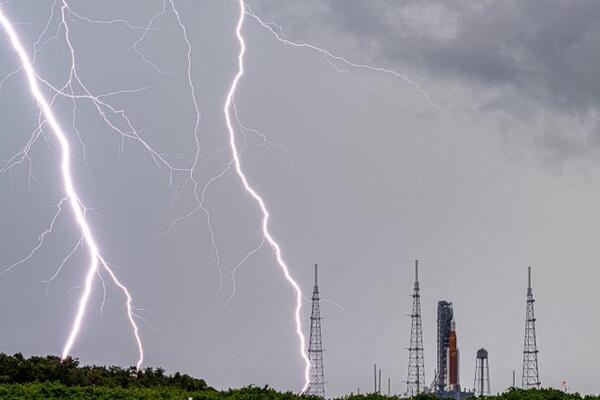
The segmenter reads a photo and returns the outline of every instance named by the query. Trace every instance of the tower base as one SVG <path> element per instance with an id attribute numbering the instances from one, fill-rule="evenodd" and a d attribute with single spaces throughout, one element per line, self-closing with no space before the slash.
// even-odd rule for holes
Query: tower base
<path id="1" fill-rule="evenodd" d="M 470 399 L 475 397 L 475 393 L 473 392 L 469 392 L 458 390 L 454 390 L 456 391 L 449 391 L 437 392 L 436 391 L 435 396 L 441 399 L 452 399 L 457 400 Z"/>

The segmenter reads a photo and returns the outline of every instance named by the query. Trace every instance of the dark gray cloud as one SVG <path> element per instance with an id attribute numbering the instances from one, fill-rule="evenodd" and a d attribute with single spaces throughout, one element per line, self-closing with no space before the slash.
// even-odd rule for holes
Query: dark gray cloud
<path id="1" fill-rule="evenodd" d="M 596 147 L 598 131 L 598 111 L 600 104 L 600 23 L 600 3 L 593 1 L 566 2 L 557 0 L 547 1 L 468 1 L 452 2 L 432 0 L 424 1 L 381 1 L 375 2 L 332 0 L 325 2 L 309 1 L 301 3 L 305 10 L 299 13 L 296 6 L 292 9 L 287 2 L 270 2 L 260 7 L 266 18 L 277 20 L 301 39 L 315 41 L 323 46 L 345 49 L 345 43 L 355 43 L 354 56 L 380 60 L 383 65 L 409 69 L 417 75 L 453 80 L 458 79 L 471 85 L 478 91 L 493 90 L 494 95 L 481 100 L 480 110 L 509 112 L 514 117 L 527 120 L 532 112 L 539 114 L 539 106 L 562 113 L 576 124 L 586 126 L 588 137 L 578 139 L 580 150 L 573 153 L 579 154 L 589 147 Z M 566 156 L 573 151 L 573 145 L 558 145 L 559 141 L 548 139 L 546 144 L 560 152 L 564 149 Z M 317 18 L 311 22 L 306 19 L 312 9 Z M 559 142 L 573 142 L 567 137 Z M 322 37 L 331 38 L 326 43 Z"/>
<path id="2" fill-rule="evenodd" d="M 331 0 L 314 7 L 318 11 L 326 13 L 318 18 L 321 30 L 335 30 L 349 36 L 367 46 L 382 59 L 403 65 L 412 65 L 437 76 L 452 75 L 479 82 L 484 86 L 511 85 L 527 90 L 532 94 L 566 107 L 596 106 L 600 100 L 600 82 L 597 65 L 600 61 L 600 3 L 593 1 L 566 2 L 562 1 L 513 1 L 455 2 L 436 1 L 414 2 L 381 1 L 374 5 L 370 2 Z M 306 12 L 299 15 L 293 10 L 294 16 L 284 9 L 288 4 L 271 2 L 264 8 L 266 12 L 296 19 L 307 17 Z M 315 23 L 302 24 L 298 21 L 292 21 L 292 27 L 305 30 L 314 27 Z M 303 2 L 305 7 L 312 8 L 312 2 Z"/>

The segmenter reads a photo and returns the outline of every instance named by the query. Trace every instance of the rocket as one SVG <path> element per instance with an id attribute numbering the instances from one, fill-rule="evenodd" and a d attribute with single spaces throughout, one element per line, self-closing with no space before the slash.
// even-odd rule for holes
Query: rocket
<path id="1" fill-rule="evenodd" d="M 455 322 L 452 318 L 451 325 L 451 330 L 449 336 L 448 361 L 449 378 L 448 382 L 450 391 L 460 391 L 459 374 L 459 351 L 457 345 L 457 337 L 456 333 Z"/>

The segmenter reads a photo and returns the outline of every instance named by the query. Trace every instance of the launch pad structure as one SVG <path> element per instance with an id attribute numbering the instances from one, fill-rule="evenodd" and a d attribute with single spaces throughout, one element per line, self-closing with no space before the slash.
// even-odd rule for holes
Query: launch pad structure
<path id="1" fill-rule="evenodd" d="M 457 332 L 452 303 L 445 300 L 438 301 L 437 318 L 437 372 L 433 386 L 435 395 L 440 398 L 461 400 L 474 397 L 474 393 L 461 390 L 459 374 L 460 374 L 460 355 L 458 345 Z"/>
<path id="2" fill-rule="evenodd" d="M 437 374 L 435 378 L 435 392 L 438 393 L 446 391 L 448 382 L 448 355 L 450 344 L 450 335 L 452 322 L 454 318 L 452 303 L 444 300 L 438 301 L 437 310 Z"/>
<path id="3" fill-rule="evenodd" d="M 488 351 L 484 348 L 480 348 L 476 353 L 476 365 L 472 390 L 463 390 L 460 383 L 460 352 L 458 338 L 458 331 L 452 302 L 441 300 L 437 302 L 437 355 L 435 375 L 433 381 L 430 386 L 425 385 L 425 369 L 423 353 L 423 336 L 421 308 L 421 297 L 419 279 L 419 263 L 415 259 L 415 277 L 412 297 L 411 330 L 409 354 L 407 389 L 403 396 L 410 397 L 421 394 L 429 394 L 441 399 L 453 399 L 458 400 L 489 396 L 491 392 Z M 533 292 L 531 282 L 531 267 L 528 271 L 527 302 L 524 345 L 523 354 L 523 377 L 522 385 L 523 389 L 537 388 L 541 386 L 539 377 L 538 364 L 538 353 L 536 337 Z M 381 393 L 381 371 L 374 366 L 373 376 L 375 389 L 374 393 Z M 513 370 L 513 387 L 515 387 L 515 371 Z M 388 393 L 390 393 L 390 383 L 388 379 Z"/>

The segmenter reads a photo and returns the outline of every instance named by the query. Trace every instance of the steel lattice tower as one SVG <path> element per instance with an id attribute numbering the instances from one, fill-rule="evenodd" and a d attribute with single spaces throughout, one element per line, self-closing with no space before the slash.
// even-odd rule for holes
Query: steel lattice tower
<path id="1" fill-rule="evenodd" d="M 412 396 L 419 394 L 425 389 L 425 375 L 423 349 L 423 342 L 422 323 L 420 297 L 420 290 L 418 278 L 418 260 L 415 260 L 415 278 L 413 296 L 413 304 L 411 316 L 411 334 L 409 350 L 408 378 L 407 381 L 407 395 Z"/>
<path id="2" fill-rule="evenodd" d="M 536 319 L 534 313 L 534 300 L 531 285 L 531 267 L 528 267 L 528 274 L 527 304 L 526 313 L 525 332 L 524 341 L 523 360 L 522 383 L 522 388 L 526 389 L 535 388 L 539 388 L 540 384 L 538 368 L 538 353 L 536 339 L 535 323 Z"/>
<path id="3" fill-rule="evenodd" d="M 310 379 L 310 383 L 305 394 L 325 398 L 325 385 L 323 361 L 323 352 L 321 326 L 320 303 L 318 284 L 318 268 L 315 263 L 315 281 L 312 299 L 312 306 L 309 343 L 308 353 L 311 364 Z"/>

